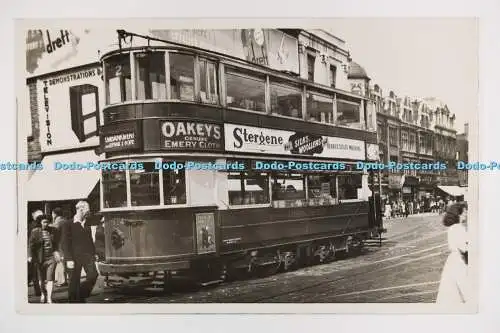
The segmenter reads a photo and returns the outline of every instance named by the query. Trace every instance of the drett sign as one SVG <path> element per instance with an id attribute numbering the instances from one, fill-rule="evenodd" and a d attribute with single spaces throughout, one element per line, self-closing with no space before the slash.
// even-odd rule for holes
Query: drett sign
<path id="1" fill-rule="evenodd" d="M 223 146 L 222 141 L 222 130 L 221 125 L 217 124 L 201 122 L 177 121 L 160 121 L 161 137 L 161 149 L 168 150 L 189 150 L 208 151 L 221 150 Z"/>

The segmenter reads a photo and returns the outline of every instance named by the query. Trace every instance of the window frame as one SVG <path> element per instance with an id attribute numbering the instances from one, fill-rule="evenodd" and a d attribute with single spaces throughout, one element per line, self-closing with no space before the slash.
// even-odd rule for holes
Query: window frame
<path id="1" fill-rule="evenodd" d="M 170 171 L 168 170 L 159 170 L 159 185 L 160 205 L 138 206 L 132 206 L 131 201 L 130 169 L 126 167 L 125 171 L 126 177 L 126 184 L 127 206 L 108 208 L 104 207 L 104 195 L 103 188 L 104 184 L 100 180 L 100 201 L 101 211 L 105 212 L 124 211 L 158 210 L 163 209 L 169 209 L 193 207 L 190 203 L 190 196 L 188 183 L 189 181 L 189 173 L 185 171 L 185 178 L 186 204 L 165 204 L 164 197 L 163 175 L 165 171 Z M 119 164 L 124 163 L 133 163 L 158 162 L 156 161 L 165 162 L 170 161 L 170 159 L 162 157 L 146 157 L 142 158 L 113 160 L 106 161 Z M 101 170 L 100 178 L 102 181 L 102 173 L 109 170 Z"/>

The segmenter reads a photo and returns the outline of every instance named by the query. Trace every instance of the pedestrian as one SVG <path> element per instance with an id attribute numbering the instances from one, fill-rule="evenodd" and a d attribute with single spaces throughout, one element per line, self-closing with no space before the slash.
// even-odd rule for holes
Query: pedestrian
<path id="1" fill-rule="evenodd" d="M 56 207 L 52 212 L 52 220 L 53 222 L 51 226 L 55 229 L 57 233 L 57 237 L 60 239 L 63 226 L 67 221 L 62 215 L 62 210 L 60 207 Z M 55 277 L 56 286 L 60 287 L 67 285 L 68 279 L 64 261 L 59 261 L 56 266 Z"/>
<path id="2" fill-rule="evenodd" d="M 90 207 L 87 201 L 79 201 L 76 206 L 76 213 L 73 219 L 73 223 L 68 223 L 63 226 L 61 243 L 63 252 L 63 256 L 66 263 L 66 267 L 69 272 L 68 302 L 72 303 L 85 303 L 87 298 L 90 296 L 97 280 L 98 274 L 95 259 L 96 251 L 93 239 L 90 218 Z M 80 282 L 82 269 L 83 268 L 86 274 L 84 282 Z"/>
<path id="3" fill-rule="evenodd" d="M 58 239 L 56 230 L 49 225 L 50 222 L 47 216 L 42 215 L 37 217 L 36 224 L 31 232 L 29 240 L 30 254 L 29 261 L 32 262 L 36 270 L 41 293 L 40 298 L 40 303 L 52 303 L 52 295 L 56 264 L 60 259 L 57 241 Z"/>
<path id="4" fill-rule="evenodd" d="M 443 269 L 436 302 L 442 304 L 458 304 L 467 302 L 469 294 L 467 280 L 468 254 L 467 225 L 467 203 L 461 202 L 452 205 L 448 208 L 443 220 L 443 224 L 447 227 L 448 245 L 450 252 Z"/>
<path id="5" fill-rule="evenodd" d="M 28 285 L 32 282 L 35 292 L 35 296 L 40 297 L 42 294 L 38 277 L 38 273 L 37 269 L 31 260 L 28 260 Z M 29 241 L 32 230 L 40 223 L 37 223 L 37 218 L 45 214 L 41 210 L 37 210 L 32 213 L 32 219 L 28 225 L 27 232 L 27 237 L 28 251 L 27 249 L 28 258 L 30 257 L 31 251 Z"/>

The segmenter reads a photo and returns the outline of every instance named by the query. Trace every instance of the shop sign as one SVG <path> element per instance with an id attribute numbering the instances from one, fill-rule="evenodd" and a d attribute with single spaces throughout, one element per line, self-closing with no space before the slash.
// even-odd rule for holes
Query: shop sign
<path id="1" fill-rule="evenodd" d="M 101 90 L 102 83 L 100 67 L 96 66 L 74 71 L 69 71 L 55 75 L 42 78 L 37 81 L 38 115 L 40 126 L 40 143 L 42 152 L 99 145 L 99 132 L 102 106 L 104 105 L 104 95 Z"/>
<path id="2" fill-rule="evenodd" d="M 222 125 L 203 122 L 179 121 L 160 121 L 161 141 L 161 149 L 168 150 L 187 150 L 212 151 L 221 150 L 223 146 L 222 139 Z"/>
<path id="3" fill-rule="evenodd" d="M 365 145 L 364 141 L 355 140 L 335 137 L 322 136 L 301 132 L 296 132 L 246 126 L 231 124 L 224 124 L 225 140 L 225 150 L 236 152 L 250 152 L 263 154 L 312 156 L 319 157 L 344 159 L 361 160 L 365 160 Z"/>
<path id="4" fill-rule="evenodd" d="M 402 193 L 405 194 L 411 194 L 412 192 L 411 188 L 410 187 L 406 187 L 406 186 L 402 188 Z"/>
<path id="5" fill-rule="evenodd" d="M 105 152 L 109 152 L 126 150 L 138 148 L 139 146 L 139 142 L 138 127 L 136 123 L 126 123 L 114 126 L 112 130 L 103 134 L 101 138 L 101 146 Z"/>

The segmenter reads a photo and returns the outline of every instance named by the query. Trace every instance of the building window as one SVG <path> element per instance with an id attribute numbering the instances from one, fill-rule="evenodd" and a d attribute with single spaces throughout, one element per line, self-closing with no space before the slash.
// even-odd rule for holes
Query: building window
<path id="1" fill-rule="evenodd" d="M 409 143 L 408 132 L 402 131 L 401 132 L 401 145 L 403 150 L 408 151 L 409 145 Z"/>
<path id="2" fill-rule="evenodd" d="M 387 127 L 382 124 L 378 124 L 377 127 L 377 131 L 378 141 L 381 142 L 386 142 L 387 140 Z"/>
<path id="3" fill-rule="evenodd" d="M 269 192 L 269 180 L 268 175 L 264 173 L 248 172 L 242 172 L 238 173 L 229 173 L 228 178 L 228 183 L 229 205 L 243 205 L 266 204 L 270 203 Z"/>
<path id="4" fill-rule="evenodd" d="M 132 100 L 131 78 L 130 59 L 129 54 L 122 54 L 117 56 L 110 58 L 105 61 L 105 77 L 106 81 L 105 84 L 107 88 L 106 95 L 106 100 L 107 104 L 113 104 Z"/>
<path id="5" fill-rule="evenodd" d="M 271 112 L 275 114 L 302 119 L 302 92 L 300 89 L 290 86 L 273 82 L 270 84 L 271 104 Z"/>
<path id="6" fill-rule="evenodd" d="M 336 78 L 337 70 L 336 66 L 332 65 L 330 65 L 329 74 L 329 78 L 330 86 L 333 88 L 335 88 L 336 84 Z"/>
<path id="7" fill-rule="evenodd" d="M 337 116 L 336 123 L 340 125 L 350 126 L 355 124 L 360 125 L 360 104 L 341 100 L 337 100 Z"/>
<path id="8" fill-rule="evenodd" d="M 161 99 L 166 100 L 166 91 L 165 60 L 163 52 L 147 52 L 145 53 L 140 53 L 135 55 L 136 59 L 137 81 L 137 100 L 152 99 L 157 100 Z"/>
<path id="9" fill-rule="evenodd" d="M 170 67 L 171 98 L 186 101 L 194 101 L 195 92 L 194 87 L 194 57 L 190 55 L 170 53 L 170 59 L 169 57 Z"/>
<path id="10" fill-rule="evenodd" d="M 426 151 L 425 152 L 426 147 L 425 138 L 426 140 L 425 135 L 421 134 L 419 136 L 419 152 L 421 153 L 425 153 Z"/>
<path id="11" fill-rule="evenodd" d="M 160 204 L 159 174 L 159 170 L 155 169 L 155 162 L 143 162 L 144 169 L 130 170 L 130 182 L 131 204 L 133 206 L 151 206 Z"/>
<path id="12" fill-rule="evenodd" d="M 254 111 L 265 112 L 265 88 L 266 82 L 264 78 L 255 77 L 231 70 L 227 70 L 226 75 L 227 106 L 232 107 L 245 109 Z"/>
<path id="13" fill-rule="evenodd" d="M 314 93 L 307 93 L 307 108 L 306 106 L 307 114 L 307 119 L 311 121 L 332 124 L 334 123 L 333 114 L 333 97 L 328 97 Z"/>
<path id="14" fill-rule="evenodd" d="M 397 128 L 393 128 L 391 126 L 389 129 L 389 144 L 392 146 L 397 146 L 398 144 L 398 133 Z"/>
<path id="15" fill-rule="evenodd" d="M 164 204 L 167 205 L 186 204 L 186 191 L 185 170 L 181 169 L 181 170 L 174 169 L 176 170 L 163 170 L 163 188 Z"/>
<path id="16" fill-rule="evenodd" d="M 201 100 L 203 103 L 214 104 L 218 104 L 218 91 L 217 68 L 217 63 L 204 59 L 200 59 L 200 90 Z"/>
<path id="17" fill-rule="evenodd" d="M 108 170 L 102 172 L 102 178 L 103 198 L 104 208 L 108 208 L 127 207 L 127 198 L 126 171 Z"/>
<path id="18" fill-rule="evenodd" d="M 358 189 L 362 188 L 362 174 L 344 174 L 342 175 L 338 175 L 338 179 L 339 199 L 341 200 L 358 199 Z"/>
<path id="19" fill-rule="evenodd" d="M 416 134 L 412 133 L 410 133 L 409 136 L 409 151 L 412 152 L 416 152 Z"/>
<path id="20" fill-rule="evenodd" d="M 307 70 L 308 80 L 312 82 L 314 82 L 314 76 L 315 60 L 315 56 L 308 54 L 307 57 Z"/>

